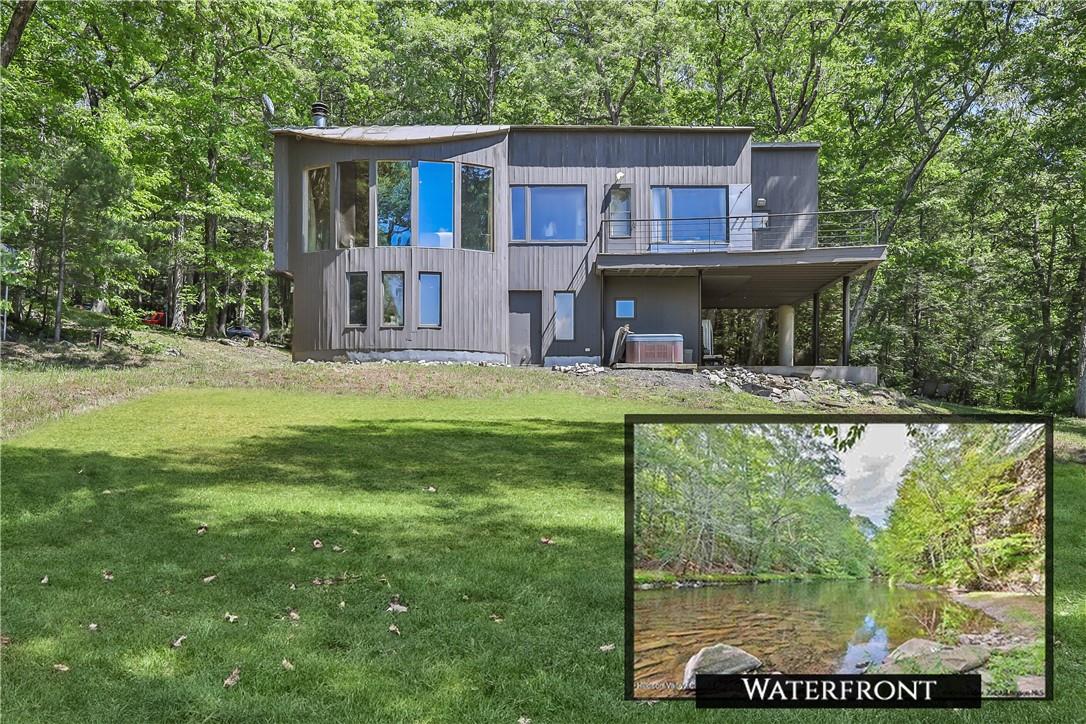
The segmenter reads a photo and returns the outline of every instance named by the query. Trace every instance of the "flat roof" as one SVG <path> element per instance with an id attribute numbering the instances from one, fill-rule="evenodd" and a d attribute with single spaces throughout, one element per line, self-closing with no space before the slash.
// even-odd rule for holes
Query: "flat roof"
<path id="1" fill-rule="evenodd" d="M 269 129 L 273 135 L 284 135 L 342 143 L 367 144 L 393 144 L 434 142 L 503 134 L 510 131 L 601 132 L 609 133 L 638 132 L 700 133 L 752 132 L 754 127 L 744 126 L 621 126 L 599 125 L 446 125 L 382 126 L 372 125 L 368 126 L 298 127 L 280 127 Z"/>

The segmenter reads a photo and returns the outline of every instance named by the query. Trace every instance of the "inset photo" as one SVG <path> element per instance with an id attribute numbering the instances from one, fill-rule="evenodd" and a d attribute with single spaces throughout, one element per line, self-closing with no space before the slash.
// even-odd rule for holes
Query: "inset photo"
<path id="1" fill-rule="evenodd" d="M 825 417 L 745 418 L 627 417 L 627 511 L 627 695 L 636 699 L 694 697 L 696 674 L 977 674 L 985 697 L 1045 698 L 1051 669 L 1048 522 L 1050 428 L 1044 418 Z"/>

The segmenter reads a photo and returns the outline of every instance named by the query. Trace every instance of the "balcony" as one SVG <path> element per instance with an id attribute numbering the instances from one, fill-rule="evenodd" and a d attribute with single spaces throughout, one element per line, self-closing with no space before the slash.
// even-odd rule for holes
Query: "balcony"
<path id="1" fill-rule="evenodd" d="M 751 252 L 873 246 L 878 243 L 877 209 L 857 209 L 852 210 L 782 214 L 756 214 L 721 217 L 636 219 L 607 218 L 601 224 L 602 253 L 624 255 L 729 252 Z"/>

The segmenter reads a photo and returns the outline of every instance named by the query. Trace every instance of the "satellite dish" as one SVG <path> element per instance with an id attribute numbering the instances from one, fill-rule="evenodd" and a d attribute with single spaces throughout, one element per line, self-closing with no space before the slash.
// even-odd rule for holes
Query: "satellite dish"
<path id="1" fill-rule="evenodd" d="M 275 110 L 273 102 L 267 94 L 262 94 L 261 98 L 264 109 L 264 116 L 266 121 L 271 121 L 275 114 Z"/>

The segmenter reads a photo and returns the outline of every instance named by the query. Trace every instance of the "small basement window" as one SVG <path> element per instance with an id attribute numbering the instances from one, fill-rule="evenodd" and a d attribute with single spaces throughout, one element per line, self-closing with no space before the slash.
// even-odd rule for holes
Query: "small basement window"
<path id="1" fill-rule="evenodd" d="M 619 319 L 631 319 L 635 318 L 636 307 L 635 300 L 631 299 L 617 299 L 615 302 L 615 317 Z"/>
<path id="2" fill-rule="evenodd" d="M 419 272 L 419 326 L 429 328 L 440 328 L 442 323 L 441 284 L 442 274 L 433 272 Z"/>
<path id="3" fill-rule="evenodd" d="M 381 327 L 403 328 L 404 324 L 404 272 L 382 272 L 382 306 Z"/>
<path id="4" fill-rule="evenodd" d="M 368 305 L 367 288 L 368 276 L 367 272 L 355 272 L 347 274 L 348 288 L 348 325 L 353 326 L 367 326 Z"/>

